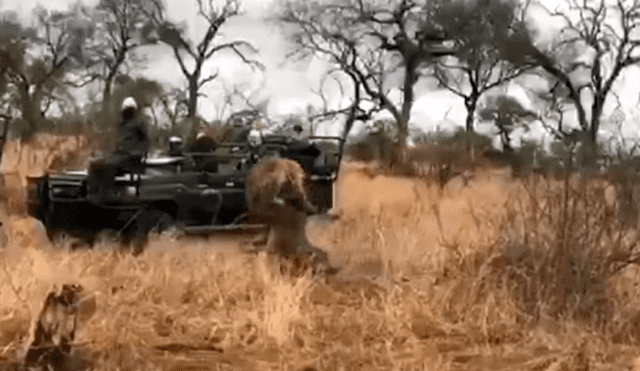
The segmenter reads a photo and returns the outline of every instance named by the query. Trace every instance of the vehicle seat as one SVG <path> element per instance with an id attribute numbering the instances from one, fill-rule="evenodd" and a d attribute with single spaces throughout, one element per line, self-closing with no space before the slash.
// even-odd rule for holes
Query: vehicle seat
<path id="1" fill-rule="evenodd" d="M 145 173 L 146 167 L 146 156 L 128 156 L 120 165 L 117 171 L 117 175 L 129 174 L 129 181 L 132 182 L 135 188 L 136 196 L 140 195 L 139 194 L 139 188 L 141 179 L 141 175 Z"/>
<path id="2" fill-rule="evenodd" d="M 124 159 L 119 165 L 119 173 L 121 174 L 125 172 L 136 174 L 143 174 L 145 167 L 145 156 L 136 156 L 132 155 L 124 158 Z"/>
<path id="3" fill-rule="evenodd" d="M 215 173 L 217 173 L 219 168 L 219 164 L 220 160 L 212 155 L 208 155 L 192 154 L 192 158 L 194 162 L 194 166 L 196 171 Z"/>

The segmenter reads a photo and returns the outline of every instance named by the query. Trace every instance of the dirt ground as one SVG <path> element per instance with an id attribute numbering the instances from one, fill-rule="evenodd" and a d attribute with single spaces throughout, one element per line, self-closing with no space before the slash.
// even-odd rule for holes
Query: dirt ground
<path id="1" fill-rule="evenodd" d="M 621 331 L 603 330 L 568 315 L 536 316 L 534 320 L 516 294 L 498 283 L 490 287 L 483 279 L 491 276 L 482 269 L 512 269 L 515 265 L 496 265 L 499 261 L 523 259 L 525 248 L 510 242 L 521 238 L 517 228 L 503 228 L 514 216 L 513 201 L 526 198 L 521 182 L 512 180 L 507 170 L 483 171 L 465 184 L 455 179 L 442 190 L 422 180 L 381 175 L 372 176 L 358 164 L 345 164 L 336 185 L 338 220 L 314 217 L 307 226 L 312 243 L 327 250 L 339 273 L 333 277 L 283 277 L 264 257 L 242 253 L 242 239 L 221 237 L 179 239 L 163 236 L 153 237 L 149 249 L 137 257 L 115 253 L 115 246 L 106 239 L 91 250 L 69 251 L 64 241 L 54 247 L 47 239 L 41 224 L 20 214 L 3 213 L 4 233 L 0 255 L 0 365 L 7 367 L 26 352 L 32 325 L 51 286 L 73 283 L 83 287 L 72 369 L 119 370 L 566 370 L 640 370 L 640 347 L 635 339 L 616 337 L 640 329 L 637 271 L 630 269 L 608 283 L 615 288 L 629 288 L 627 302 L 611 311 Z M 27 168 L 15 163 L 12 170 Z"/>

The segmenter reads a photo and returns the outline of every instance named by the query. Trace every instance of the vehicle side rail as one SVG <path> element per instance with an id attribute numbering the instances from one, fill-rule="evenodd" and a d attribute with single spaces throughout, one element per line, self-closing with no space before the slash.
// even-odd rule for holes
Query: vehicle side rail
<path id="1" fill-rule="evenodd" d="M 190 156 L 196 156 L 202 158 L 217 158 L 222 160 L 229 159 L 243 159 L 248 157 L 248 155 L 246 154 L 223 154 L 211 152 L 187 152 L 186 154 Z"/>
<path id="2" fill-rule="evenodd" d="M 311 140 L 316 139 L 335 140 L 342 142 L 345 142 L 345 139 L 341 137 L 337 136 L 325 136 L 316 135 L 312 136 L 309 136 L 308 139 Z"/>
<path id="3" fill-rule="evenodd" d="M 225 232 L 223 231 L 232 232 L 241 232 L 252 231 L 259 232 L 266 229 L 269 226 L 266 224 L 239 224 L 233 225 L 215 225 L 193 226 L 186 226 L 180 227 L 180 230 L 189 235 L 208 234 L 214 232 Z"/>

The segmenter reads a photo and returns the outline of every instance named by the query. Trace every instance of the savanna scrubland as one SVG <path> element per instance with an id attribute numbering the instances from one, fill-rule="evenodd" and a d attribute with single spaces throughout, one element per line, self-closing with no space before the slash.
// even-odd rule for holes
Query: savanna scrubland
<path id="1" fill-rule="evenodd" d="M 44 298 L 54 284 L 74 283 L 83 287 L 72 369 L 119 370 L 630 370 L 640 370 L 640 304 L 636 222 L 622 216 L 628 206 L 617 185 L 601 179 L 588 180 L 578 175 L 557 178 L 538 176 L 513 177 L 508 167 L 481 167 L 443 183 L 426 176 L 408 177 L 377 171 L 371 163 L 345 161 L 336 186 L 339 218 L 333 222 L 313 218 L 308 225 L 309 240 L 328 251 L 333 263 L 343 268 L 335 277 L 281 276 L 261 257 L 240 252 L 241 241 L 215 236 L 205 239 L 176 239 L 169 236 L 153 236 L 148 249 L 139 257 L 123 254 L 106 238 L 91 249 L 68 249 L 69 240 L 50 244 L 41 225 L 24 215 L 20 185 L 24 176 L 56 167 L 54 157 L 61 163 L 81 166 L 86 156 L 86 142 L 77 138 L 44 137 L 21 147 L 7 143 L 3 168 L 17 180 L 7 183 L 3 199 L 3 247 L 0 251 L 0 362 L 7 365 L 23 356 Z"/>

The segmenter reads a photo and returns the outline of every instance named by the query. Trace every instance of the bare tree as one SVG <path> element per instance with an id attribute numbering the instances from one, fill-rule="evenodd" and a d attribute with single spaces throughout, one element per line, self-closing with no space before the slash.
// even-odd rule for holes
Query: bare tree
<path id="1" fill-rule="evenodd" d="M 502 46 L 503 56 L 516 63 L 534 65 L 559 82 L 558 88 L 563 90 L 556 95 L 565 98 L 575 106 L 578 124 L 581 130 L 587 133 L 590 140 L 596 142 L 605 103 L 612 92 L 614 85 L 626 68 L 640 63 L 640 54 L 637 49 L 640 44 L 640 1 L 636 0 L 566 0 L 554 9 L 550 9 L 539 4 L 540 8 L 545 10 L 555 19 L 562 23 L 562 29 L 553 42 L 545 47 L 536 45 L 530 33 L 521 28 L 512 33 Z"/>
<path id="2" fill-rule="evenodd" d="M 270 125 L 266 121 L 268 107 L 271 97 L 269 96 L 263 97 L 260 93 L 264 88 L 264 80 L 259 86 L 252 86 L 246 83 L 238 84 L 234 83 L 229 87 L 223 80 L 222 84 L 223 96 L 216 108 L 217 114 L 217 120 L 222 121 L 225 117 L 232 116 L 234 112 L 240 109 L 255 112 L 260 118 L 261 127 L 266 127 Z"/>
<path id="3" fill-rule="evenodd" d="M 98 54 L 104 66 L 104 80 L 102 104 L 102 110 L 103 116 L 110 111 L 111 97 L 113 85 L 127 59 L 131 51 L 143 44 L 155 42 L 152 18 L 162 16 L 163 6 L 161 0 L 100 0 L 97 5 L 93 17 L 99 32 L 93 46 L 93 51 Z"/>
<path id="4" fill-rule="evenodd" d="M 240 0 L 225 0 L 224 5 L 217 7 L 212 0 L 196 0 L 198 7 L 198 15 L 207 22 L 207 27 L 202 39 L 196 44 L 187 39 L 184 34 L 184 30 L 180 30 L 176 25 L 166 21 L 162 21 L 159 28 L 159 36 L 161 40 L 171 47 L 182 72 L 188 82 L 187 113 L 187 118 L 195 118 L 197 114 L 197 105 L 201 90 L 205 85 L 218 77 L 218 72 L 205 76 L 203 69 L 206 62 L 219 53 L 225 51 L 231 51 L 244 63 L 252 68 L 264 69 L 263 65 L 256 60 L 248 57 L 249 53 L 257 53 L 256 48 L 247 41 L 238 40 L 223 42 L 215 42 L 223 25 L 233 18 L 242 14 Z M 188 64 L 192 66 L 190 70 Z"/>
<path id="5" fill-rule="evenodd" d="M 161 105 L 163 114 L 167 116 L 170 125 L 170 129 L 173 130 L 174 128 L 181 119 L 186 116 L 186 97 L 183 90 L 175 88 L 170 90 L 166 93 L 160 97 L 159 101 Z"/>
<path id="6" fill-rule="evenodd" d="M 486 92 L 520 75 L 527 69 L 523 66 L 515 66 L 502 58 L 497 42 L 505 37 L 511 28 L 521 21 L 517 2 L 512 0 L 497 0 L 451 1 L 441 1 L 436 8 L 435 18 L 445 31 L 449 37 L 455 39 L 458 46 L 454 55 L 450 57 L 437 62 L 435 66 L 435 75 L 440 85 L 463 99 L 467 113 L 465 126 L 467 131 L 472 131 L 474 127 L 476 110 L 480 99 Z"/>
<path id="7" fill-rule="evenodd" d="M 523 106 L 520 101 L 511 96 L 505 95 L 497 95 L 489 102 L 479 109 L 479 115 L 482 119 L 492 121 L 497 128 L 503 147 L 503 152 L 512 152 L 511 138 L 510 134 L 518 127 L 525 125 L 538 119 L 538 114 Z"/>
<path id="8" fill-rule="evenodd" d="M 398 141 L 400 152 L 404 153 L 411 114 L 415 96 L 414 87 L 426 65 L 436 57 L 453 52 L 442 44 L 442 37 L 433 26 L 427 1 L 413 0 L 398 0 L 382 2 L 359 0 L 312 2 L 297 0 L 284 0 L 278 18 L 283 24 L 295 49 L 290 56 L 301 58 L 320 56 L 326 59 L 333 66 L 329 73 L 338 75 L 337 80 L 346 80 L 353 92 L 352 104 L 341 111 L 347 114 L 346 135 L 357 118 L 366 118 L 375 111 L 384 110 L 392 115 L 398 126 Z M 395 87 L 402 95 L 396 101 L 390 94 Z M 373 109 L 365 108 L 367 101 Z"/>
<path id="9" fill-rule="evenodd" d="M 64 69 L 64 73 L 58 75 L 59 79 L 53 80 L 56 84 L 50 93 L 44 95 L 42 100 L 43 112 L 46 112 L 53 103 L 57 103 L 60 109 L 64 106 L 75 106 L 75 98 L 71 92 L 72 89 L 81 88 L 101 77 L 93 69 L 97 62 L 87 51 L 87 41 L 94 37 L 95 27 L 81 2 L 70 5 L 67 11 L 48 10 L 38 5 L 31 11 L 35 19 L 39 40 L 35 43 L 41 48 L 40 52 L 45 56 L 52 66 Z"/>
<path id="10" fill-rule="evenodd" d="M 26 135 L 34 133 L 47 123 L 45 115 L 52 102 L 59 100 L 61 94 L 66 94 L 65 86 L 66 78 L 71 70 L 82 69 L 82 60 L 78 60 L 77 50 L 81 49 L 89 34 L 86 27 L 69 21 L 75 17 L 71 12 L 45 12 L 41 8 L 37 13 L 36 27 L 25 27 L 8 17 L 3 18 L 0 22 L 0 74 L 4 88 L 3 100 L 9 100 L 19 109 L 21 118 L 26 124 Z"/>

